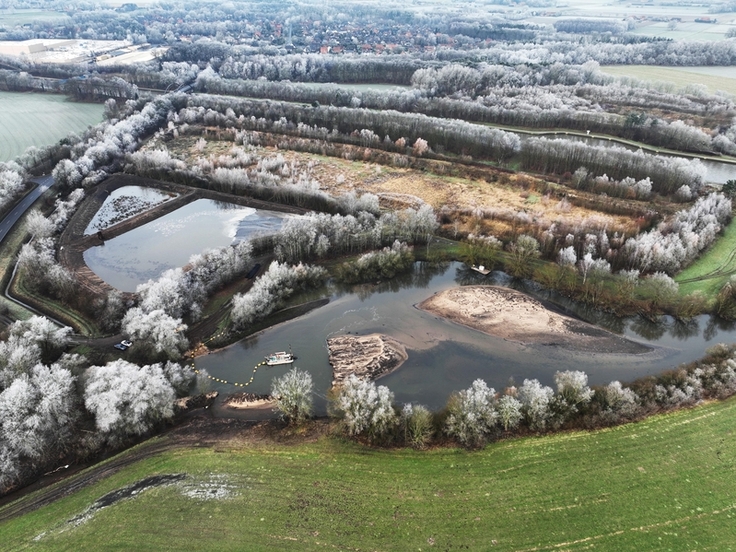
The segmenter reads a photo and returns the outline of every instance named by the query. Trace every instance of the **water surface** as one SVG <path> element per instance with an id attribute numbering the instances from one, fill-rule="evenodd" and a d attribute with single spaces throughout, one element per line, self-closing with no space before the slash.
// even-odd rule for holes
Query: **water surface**
<path id="1" fill-rule="evenodd" d="M 261 210 L 205 199 L 200 199 L 160 218 L 134 229 L 99 246 L 88 249 L 84 254 L 84 260 L 93 271 L 110 285 L 123 291 L 134 291 L 139 284 L 158 277 L 167 269 L 184 266 L 192 255 L 200 253 L 207 249 L 222 247 L 258 234 L 272 233 L 280 228 L 283 220 L 287 215 L 273 211 Z"/>
<path id="2" fill-rule="evenodd" d="M 511 383 L 520 384 L 527 378 L 536 378 L 548 385 L 552 385 L 555 371 L 572 369 L 586 371 L 592 384 L 604 384 L 616 379 L 626 381 L 665 370 L 702 357 L 708 347 L 720 341 L 734 341 L 734 331 L 730 325 L 720 327 L 707 317 L 701 317 L 686 325 L 678 324 L 666 317 L 655 325 L 637 318 L 621 319 L 581 308 L 578 312 L 580 316 L 639 342 L 652 345 L 651 352 L 639 355 L 577 353 L 542 345 L 523 345 L 483 334 L 419 310 L 414 306 L 436 292 L 463 284 L 488 283 L 510 286 L 513 282 L 502 274 L 496 272 L 485 278 L 454 262 L 442 271 L 418 262 L 413 273 L 379 285 L 357 286 L 351 294 L 329 289 L 331 303 L 297 319 L 284 323 L 215 353 L 196 359 L 196 367 L 207 369 L 211 375 L 233 382 L 247 382 L 253 373 L 253 369 L 267 354 L 291 348 L 298 358 L 294 365 L 313 374 L 316 391 L 315 405 L 318 413 L 325 413 L 325 395 L 331 384 L 332 374 L 325 340 L 334 335 L 382 333 L 392 336 L 406 345 L 409 358 L 398 370 L 378 380 L 394 392 L 398 403 L 417 402 L 437 410 L 444 405 L 451 392 L 469 387 L 474 379 L 480 378 L 499 391 Z M 242 388 L 214 383 L 212 387 L 224 394 L 245 390 L 256 393 L 269 393 L 271 379 L 288 371 L 290 366 L 259 367 L 252 385 Z M 513 286 L 535 294 L 541 292 L 535 285 L 523 284 Z M 233 415 L 234 410 L 220 409 L 222 415 Z M 550 294 L 541 294 L 540 299 L 551 299 Z M 561 307 L 575 308 L 574 302 Z"/>

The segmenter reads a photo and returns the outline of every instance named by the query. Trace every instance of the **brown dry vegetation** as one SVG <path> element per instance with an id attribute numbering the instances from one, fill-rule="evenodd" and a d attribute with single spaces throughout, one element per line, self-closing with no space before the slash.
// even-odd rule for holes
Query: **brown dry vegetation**
<path id="1" fill-rule="evenodd" d="M 458 225 L 448 224 L 445 230 L 461 235 L 471 232 L 501 236 L 519 232 L 518 226 L 508 220 L 516 213 L 524 213 L 538 226 L 547 227 L 554 223 L 568 227 L 606 228 L 610 231 L 629 235 L 639 232 L 641 221 L 630 215 L 616 215 L 581 206 L 587 201 L 601 201 L 599 196 L 567 188 L 534 175 L 506 171 L 490 167 L 467 166 L 440 161 L 426 161 L 426 170 L 381 165 L 372 162 L 358 161 L 267 147 L 256 147 L 258 154 L 266 158 L 281 155 L 289 166 L 295 169 L 295 174 L 305 173 L 318 182 L 322 190 L 334 196 L 349 192 L 377 194 L 383 208 L 395 208 L 415 207 L 425 201 L 437 210 L 448 208 Z M 188 163 L 194 163 L 199 158 L 212 158 L 228 153 L 234 145 L 229 141 L 219 141 L 211 134 L 203 151 L 196 149 L 197 136 L 181 136 L 164 144 L 170 153 Z M 626 204 L 625 210 L 645 212 L 647 206 L 643 202 L 617 200 Z M 561 202 L 568 192 L 583 201 Z M 153 141 L 146 148 L 161 147 L 161 143 Z M 366 148 L 355 148 L 357 158 Z M 485 210 L 485 216 L 478 215 Z"/>

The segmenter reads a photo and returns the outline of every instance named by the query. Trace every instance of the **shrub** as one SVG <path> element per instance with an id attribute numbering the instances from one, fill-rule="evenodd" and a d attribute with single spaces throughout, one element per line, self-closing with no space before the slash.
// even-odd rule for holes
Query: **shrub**
<path id="1" fill-rule="evenodd" d="M 409 403 L 404 405 L 401 414 L 400 422 L 405 444 L 413 448 L 420 449 L 425 448 L 432 438 L 434 434 L 433 417 L 432 413 L 423 405 L 414 405 Z"/>
<path id="2" fill-rule="evenodd" d="M 298 424 L 304 421 L 311 416 L 313 405 L 312 395 L 313 389 L 312 375 L 305 371 L 300 371 L 295 367 L 282 376 L 272 381 L 271 394 L 276 401 L 276 409 L 282 418 L 289 423 Z"/>
<path id="3" fill-rule="evenodd" d="M 476 379 L 469 389 L 461 391 L 451 396 L 447 408 L 448 413 L 445 423 L 445 432 L 456 439 L 462 444 L 470 447 L 481 446 L 494 428 L 499 417 L 495 407 L 495 390 L 491 388 L 481 379 Z"/>

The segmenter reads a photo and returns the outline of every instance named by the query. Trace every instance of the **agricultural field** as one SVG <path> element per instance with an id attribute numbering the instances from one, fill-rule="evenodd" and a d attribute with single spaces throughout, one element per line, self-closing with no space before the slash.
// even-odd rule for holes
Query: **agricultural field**
<path id="1" fill-rule="evenodd" d="M 692 550 L 732 550 L 736 537 L 733 472 L 736 449 L 732 419 L 736 413 L 736 399 L 649 418 L 644 421 L 595 432 L 575 432 L 502 441 L 476 452 L 442 448 L 423 452 L 402 449 L 378 450 L 307 432 L 274 441 L 256 430 L 237 434 L 212 446 L 192 448 L 165 445 L 166 436 L 149 443 L 165 450 L 131 464 L 109 478 L 15 520 L 0 523 L 5 550 L 94 550 L 104 541 L 107 549 L 166 550 L 242 550 L 245 542 L 249 550 L 321 550 L 325 549 L 406 550 L 486 549 L 501 550 Z M 140 491 L 129 499 L 96 501 L 111 492 L 155 476 L 169 476 L 166 484 Z M 141 446 L 131 452 L 142 455 Z"/>
<path id="2" fill-rule="evenodd" d="M 707 40 L 711 41 L 718 40 L 724 40 L 731 25 L 720 24 L 721 21 L 725 21 L 729 18 L 721 18 L 722 13 L 717 15 L 718 24 L 703 23 L 699 23 L 692 21 L 685 21 L 678 23 L 674 29 L 670 29 L 667 22 L 652 22 L 638 26 L 632 33 L 637 35 L 658 37 L 681 41 Z"/>
<path id="3" fill-rule="evenodd" d="M 0 92 L 0 161 L 12 160 L 24 152 L 30 146 L 40 147 L 52 144 L 65 137 L 72 132 L 81 132 L 89 126 L 102 122 L 104 107 L 100 104 L 68 102 L 67 96 L 44 94 Z"/>
<path id="4" fill-rule="evenodd" d="M 724 92 L 728 94 L 736 95 L 736 72 L 735 68 L 717 67 L 669 67 L 642 65 L 635 65 L 631 66 L 602 66 L 601 71 L 616 76 L 625 76 L 649 82 L 658 82 L 667 83 L 677 90 L 692 87 L 705 86 L 709 92 Z"/>
<path id="5" fill-rule="evenodd" d="M 678 274 L 675 279 L 679 284 L 679 291 L 681 295 L 686 295 L 700 290 L 710 299 L 714 298 L 722 287 L 736 271 L 736 224 L 732 222 L 725 230 L 723 236 L 692 265 Z"/>
<path id="6" fill-rule="evenodd" d="M 51 22 L 57 22 L 69 17 L 63 12 L 29 9 L 0 9 L 0 27 L 11 29 L 16 26 L 20 26 L 28 24 Z"/>

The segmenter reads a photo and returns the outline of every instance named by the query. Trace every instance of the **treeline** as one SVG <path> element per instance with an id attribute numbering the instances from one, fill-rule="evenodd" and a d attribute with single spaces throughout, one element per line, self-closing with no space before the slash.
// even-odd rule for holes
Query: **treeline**
<path id="1" fill-rule="evenodd" d="M 620 180 L 630 177 L 637 179 L 651 178 L 652 190 L 662 194 L 674 194 L 680 187 L 688 185 L 696 192 L 704 182 L 706 169 L 698 159 L 691 160 L 675 157 L 666 157 L 643 153 L 641 150 L 633 151 L 618 146 L 600 147 L 574 141 L 558 139 L 530 138 L 524 142 L 520 154 L 521 164 L 524 169 L 549 174 L 558 174 L 571 173 L 580 167 L 584 167 L 592 174 L 601 175 L 606 174 L 616 179 Z"/>
<path id="2" fill-rule="evenodd" d="M 503 437 L 533 433 L 543 433 L 567 429 L 604 427 L 636 420 L 652 414 L 693 405 L 708 399 L 723 399 L 736 393 L 736 364 L 733 347 L 721 345 L 710 350 L 706 359 L 683 368 L 640 379 L 628 385 L 616 381 L 604 386 L 589 388 L 587 375 L 581 371 L 558 371 L 554 377 L 556 390 L 533 379 L 527 379 L 518 387 L 511 386 L 499 393 L 480 379 L 475 380 L 470 387 L 452 394 L 443 410 L 433 413 L 422 405 L 410 403 L 401 406 L 394 403 L 394 395 L 388 388 L 350 375 L 343 383 L 329 392 L 328 413 L 346 435 L 375 444 L 386 445 L 399 444 L 421 449 L 449 438 L 468 448 L 475 448 Z M 274 381 L 273 388 L 279 409 L 286 420 L 298 424 L 311 412 L 311 376 L 295 369 L 283 378 Z M 291 386 L 283 385 L 285 377 L 291 382 Z"/>
<path id="3" fill-rule="evenodd" d="M 656 107 L 700 114 L 718 121 L 728 121 L 734 110 L 733 103 L 709 97 L 687 102 L 681 95 L 645 90 L 646 102 L 642 102 L 642 94 L 631 94 L 636 89 L 618 84 L 602 85 L 550 85 L 541 92 L 538 85 L 520 84 L 529 80 L 517 81 L 517 85 L 505 84 L 498 73 L 513 72 L 509 67 L 483 73 L 479 70 L 463 67 L 465 73 L 471 72 L 476 79 L 466 78 L 456 81 L 457 66 L 451 66 L 452 71 L 430 69 L 417 71 L 412 79 L 416 88 L 411 90 L 357 91 L 334 84 L 317 86 L 286 82 L 223 79 L 210 69 L 200 73 L 196 85 L 200 92 L 297 102 L 326 104 L 339 107 L 362 107 L 372 109 L 423 113 L 429 116 L 531 128 L 568 129 L 601 133 L 639 141 L 656 146 L 695 152 L 729 151 L 729 147 L 736 148 L 728 134 L 719 134 L 716 140 L 699 128 L 677 121 L 672 122 L 637 111 Z M 625 115 L 600 111 L 600 102 L 620 103 L 638 110 Z M 499 75 L 497 86 L 488 88 L 482 82 Z M 468 94 L 467 98 L 459 98 L 458 94 Z M 446 78 L 454 82 L 445 83 Z"/>
<path id="4" fill-rule="evenodd" d="M 623 22 L 607 19 L 595 19 L 572 18 L 568 19 L 559 19 L 554 22 L 554 29 L 559 32 L 584 34 L 595 33 L 608 33 L 619 34 L 629 30 L 629 25 Z"/>
<path id="5" fill-rule="evenodd" d="M 200 122 L 253 130 L 268 130 L 275 129 L 284 134 L 306 132 L 311 125 L 317 132 L 310 136 L 329 140 L 331 131 L 344 135 L 336 137 L 343 141 L 346 136 L 354 136 L 353 142 L 383 148 L 388 135 L 391 149 L 395 148 L 395 141 L 403 137 L 407 146 L 422 138 L 431 144 L 432 148 L 459 154 L 467 154 L 497 161 L 506 160 L 519 150 L 520 139 L 514 134 L 457 120 L 439 119 L 423 115 L 355 108 L 323 106 L 308 108 L 294 104 L 199 94 L 190 97 L 188 117 L 180 117 L 187 122 Z M 355 136 L 364 129 L 370 129 L 371 139 L 366 142 L 365 137 Z"/>

